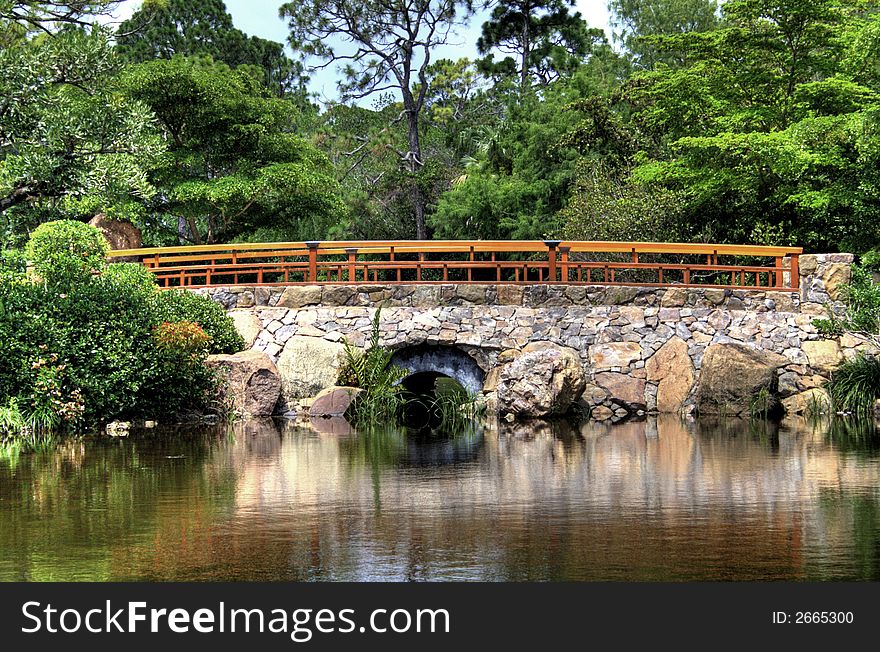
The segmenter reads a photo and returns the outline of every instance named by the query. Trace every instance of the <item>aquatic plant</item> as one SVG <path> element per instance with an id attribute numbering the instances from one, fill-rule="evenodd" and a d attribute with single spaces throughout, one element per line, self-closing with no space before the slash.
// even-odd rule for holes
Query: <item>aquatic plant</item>
<path id="1" fill-rule="evenodd" d="M 399 382 L 408 374 L 406 370 L 391 363 L 393 351 L 381 346 L 381 308 L 376 310 L 371 326 L 370 340 L 366 349 L 361 349 L 346 341 L 344 345 L 345 360 L 339 374 L 339 384 L 360 388 L 364 390 L 352 404 L 349 415 L 355 422 L 372 421 L 386 421 L 395 418 L 403 403 L 402 387 Z"/>
<path id="2" fill-rule="evenodd" d="M 834 407 L 838 412 L 849 412 L 860 415 L 873 415 L 875 401 L 880 397 L 880 357 L 861 354 L 853 359 L 842 363 L 832 374 L 830 380 L 826 383 L 825 388 L 829 393 Z"/>

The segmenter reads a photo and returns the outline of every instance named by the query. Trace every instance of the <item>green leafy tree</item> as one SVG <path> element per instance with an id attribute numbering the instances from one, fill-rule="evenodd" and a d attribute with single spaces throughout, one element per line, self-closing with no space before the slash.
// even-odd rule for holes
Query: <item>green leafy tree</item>
<path id="1" fill-rule="evenodd" d="M 588 28 L 578 12 L 570 13 L 569 8 L 575 5 L 574 0 L 499 0 L 493 9 L 489 19 L 483 24 L 481 36 L 477 42 L 478 51 L 485 56 L 480 62 L 481 68 L 486 72 L 495 76 L 513 73 L 517 74 L 522 88 L 536 80 L 545 85 L 565 72 L 569 72 L 591 53 L 593 45 L 605 41 L 602 30 Z M 495 61 L 492 49 L 511 55 L 500 61 Z"/>
<path id="2" fill-rule="evenodd" d="M 588 200 L 597 205 L 611 205 L 615 196 L 636 202 L 648 191 L 679 198 L 678 228 L 669 231 L 669 237 L 769 244 L 799 244 L 813 250 L 853 250 L 857 253 L 876 245 L 880 236 L 876 218 L 880 202 L 877 137 L 878 81 L 875 69 L 860 53 L 873 48 L 876 20 L 868 4 L 823 0 L 730 0 L 722 5 L 723 21 L 712 31 L 650 36 L 657 52 L 682 54 L 678 67 L 659 63 L 653 70 L 637 74 L 628 83 L 616 112 L 635 136 L 635 149 L 614 178 L 607 197 Z M 579 141 L 596 148 L 602 137 L 584 128 Z M 570 211 L 565 218 L 576 229 L 577 217 Z"/>
<path id="3" fill-rule="evenodd" d="M 160 58 L 171 58 L 175 56 L 208 56 L 217 61 L 221 61 L 234 68 L 245 65 L 258 68 L 267 87 L 280 96 L 292 94 L 304 100 L 306 93 L 305 87 L 308 80 L 303 74 L 302 64 L 291 60 L 285 55 L 283 45 L 269 40 L 247 35 L 233 25 L 232 18 L 222 0 L 166 0 L 163 4 L 142 6 L 131 18 L 120 25 L 117 36 L 119 51 L 130 61 L 138 63 Z"/>
<path id="4" fill-rule="evenodd" d="M 435 48 L 449 42 L 453 30 L 472 13 L 472 3 L 468 0 L 307 0 L 282 4 L 280 12 L 288 21 L 290 32 L 289 42 L 295 49 L 324 60 L 324 65 L 340 64 L 344 78 L 339 87 L 346 100 L 359 100 L 375 94 L 390 92 L 399 94 L 400 108 L 394 122 L 405 121 L 407 138 L 404 147 L 396 149 L 399 163 L 408 174 L 408 185 L 417 239 L 427 238 L 426 201 L 420 174 L 427 161 L 422 146 L 422 118 L 428 90 L 427 76 Z"/>
<path id="5" fill-rule="evenodd" d="M 52 35 L 42 33 L 0 50 L 0 189 L 0 215 L 5 223 L 5 240 L 60 212 L 73 216 L 90 216 L 97 210 L 118 215 L 154 193 L 143 169 L 164 150 L 148 107 L 121 94 L 114 82 L 120 66 L 105 31 L 99 28 L 83 29 L 68 27 Z"/>
<path id="6" fill-rule="evenodd" d="M 267 96 L 261 83 L 246 73 L 212 61 L 177 57 L 130 66 L 121 82 L 130 98 L 146 104 L 155 114 L 169 151 L 149 172 L 149 179 L 161 191 L 149 202 L 150 226 L 176 235 L 180 232 L 194 243 L 226 241 L 233 238 L 311 239 L 319 237 L 343 216 L 338 187 L 329 160 L 295 132 L 298 110 L 290 101 Z M 187 227 L 178 230 L 179 220 Z"/>
<path id="7" fill-rule="evenodd" d="M 656 46 L 646 37 L 708 31 L 716 28 L 719 23 L 719 8 L 716 0 L 610 0 L 611 24 L 616 30 L 613 35 L 626 49 L 640 68 L 650 69 L 660 62 L 673 66 L 681 64 L 681 54 L 673 51 L 658 52 Z"/>

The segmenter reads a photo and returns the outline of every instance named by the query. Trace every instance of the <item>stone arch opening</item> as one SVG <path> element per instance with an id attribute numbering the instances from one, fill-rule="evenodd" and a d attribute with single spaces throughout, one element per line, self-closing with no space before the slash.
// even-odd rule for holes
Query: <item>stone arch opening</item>
<path id="1" fill-rule="evenodd" d="M 437 345 L 420 345 L 401 349 L 395 352 L 392 358 L 392 363 L 407 370 L 409 375 L 401 382 L 409 389 L 415 390 L 432 387 L 438 378 L 447 377 L 456 381 L 471 394 L 479 396 L 483 387 L 485 373 L 471 356 L 456 347 Z"/>

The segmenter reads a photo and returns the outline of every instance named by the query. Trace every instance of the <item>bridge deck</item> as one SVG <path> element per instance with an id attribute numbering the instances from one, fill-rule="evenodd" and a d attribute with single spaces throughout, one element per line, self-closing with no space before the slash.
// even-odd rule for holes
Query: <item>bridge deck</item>
<path id="1" fill-rule="evenodd" d="M 347 241 L 227 244 L 117 250 L 110 257 L 136 257 L 152 272 L 162 287 L 201 287 L 244 284 L 257 285 L 399 283 L 482 283 L 515 284 L 559 283 L 601 285 L 679 286 L 793 290 L 798 288 L 798 258 L 802 248 L 710 244 L 560 241 Z"/>

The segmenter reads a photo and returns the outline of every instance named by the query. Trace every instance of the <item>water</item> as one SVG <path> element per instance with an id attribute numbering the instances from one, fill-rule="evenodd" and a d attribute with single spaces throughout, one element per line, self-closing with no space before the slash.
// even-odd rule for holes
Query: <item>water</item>
<path id="1" fill-rule="evenodd" d="M 409 434 L 393 427 L 359 435 L 337 424 L 324 432 L 282 421 L 254 421 L 210 429 L 142 433 L 124 440 L 71 440 L 52 452 L 0 457 L 0 580 L 880 580 L 880 441 L 876 434 L 805 425 L 777 427 L 735 422 L 683 424 L 672 418 L 613 426 L 528 425 L 480 427 L 454 437 Z"/>

